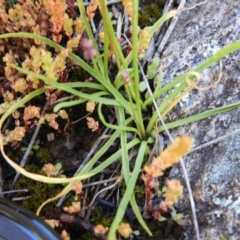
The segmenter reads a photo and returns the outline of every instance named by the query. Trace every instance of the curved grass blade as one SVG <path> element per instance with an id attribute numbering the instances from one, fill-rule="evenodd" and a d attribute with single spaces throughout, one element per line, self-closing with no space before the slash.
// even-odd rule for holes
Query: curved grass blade
<path id="1" fill-rule="evenodd" d="M 78 105 L 87 101 L 89 100 L 87 99 L 83 99 L 85 98 L 81 99 L 69 101 L 59 103 L 55 106 L 53 110 L 55 111 L 53 112 L 58 112 L 60 109 L 75 106 L 73 105 Z M 106 92 L 101 91 L 103 92 L 98 92 L 91 94 L 92 98 L 94 96 L 100 97 L 98 96 L 105 95 L 106 95 Z"/>
<path id="2" fill-rule="evenodd" d="M 107 123 L 105 120 L 103 115 L 101 111 L 102 104 L 100 103 L 98 107 L 98 115 L 103 124 L 107 127 L 111 129 L 120 130 L 125 131 L 134 132 L 139 135 L 139 133 L 137 129 L 132 127 L 128 127 L 124 125 L 119 126 Z M 119 107 L 120 109 L 120 106 Z"/>
<path id="3" fill-rule="evenodd" d="M 182 82 L 181 84 L 168 95 L 166 97 L 161 103 L 158 108 L 160 113 L 162 113 L 164 109 L 168 107 L 171 103 L 186 87 L 186 86 L 185 82 Z M 147 132 L 149 132 L 155 127 L 153 127 L 155 123 L 158 119 L 159 118 L 157 112 L 155 111 L 150 119 L 146 129 Z M 164 115 L 161 116 L 164 117 Z"/>
<path id="4" fill-rule="evenodd" d="M 201 72 L 207 68 L 214 64 L 221 59 L 229 54 L 234 52 L 240 49 L 240 41 L 238 41 L 236 42 L 231 44 L 227 46 L 214 55 L 198 66 L 185 73 L 178 77 L 173 80 L 160 89 L 155 91 L 153 97 L 149 97 L 144 103 L 144 106 L 150 105 L 152 104 L 152 100 L 153 98 L 156 99 L 158 98 L 164 93 L 178 84 L 182 82 L 184 82 L 186 88 L 187 84 L 185 81 L 187 74 L 189 74 L 189 72 Z"/>

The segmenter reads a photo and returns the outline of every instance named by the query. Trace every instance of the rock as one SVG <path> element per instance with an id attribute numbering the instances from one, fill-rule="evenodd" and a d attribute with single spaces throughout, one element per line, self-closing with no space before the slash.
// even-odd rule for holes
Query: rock
<path id="1" fill-rule="evenodd" d="M 240 150 L 240 134 L 228 138 L 220 142 L 197 151 L 188 155 L 184 160 L 189 176 L 195 201 L 201 239 L 207 240 L 212 239 L 240 239 Z M 166 83 L 185 72 L 198 65 L 224 47 L 238 40 L 240 35 L 240 8 L 239 1 L 229 0 L 224 1 L 218 0 L 211 0 L 202 5 L 190 10 L 180 13 L 178 22 L 172 35 L 162 54 L 163 73 L 164 77 L 163 82 Z M 240 50 L 231 54 L 223 59 L 223 76 L 216 88 L 205 91 L 194 90 L 188 95 L 186 99 L 176 106 L 170 113 L 168 117 L 173 121 L 224 105 L 239 101 L 240 97 L 239 91 L 240 71 L 239 63 L 240 55 Z M 195 140 L 195 146 L 198 146 L 218 137 L 222 136 L 240 128 L 240 108 L 199 121 L 171 131 L 173 137 L 183 134 L 191 135 Z M 187 191 L 186 190 L 184 196 L 179 205 L 183 212 L 187 221 L 187 228 L 178 239 L 190 240 L 195 239 L 192 221 L 192 215 Z M 202 79 L 199 86 L 204 87 L 213 84 L 218 79 L 219 65 L 218 63 L 202 72 Z M 170 177 L 180 179 L 184 184 L 184 179 L 180 165 L 171 168 Z M 202 1 L 196 0 L 192 0 L 186 2 L 186 7 L 190 7 Z"/>

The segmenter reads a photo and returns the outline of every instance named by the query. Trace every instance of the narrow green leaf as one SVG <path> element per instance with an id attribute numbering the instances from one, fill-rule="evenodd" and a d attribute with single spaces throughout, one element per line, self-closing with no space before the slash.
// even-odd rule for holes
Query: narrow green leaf
<path id="1" fill-rule="evenodd" d="M 127 187 L 122 199 L 118 207 L 118 209 L 112 224 L 110 228 L 109 233 L 108 235 L 109 239 L 114 239 L 115 235 L 115 233 L 119 224 L 120 224 L 123 218 L 128 204 L 132 196 L 137 179 L 141 168 L 145 153 L 147 146 L 147 142 L 142 140 L 137 158 L 135 162 L 134 169 L 130 178 L 127 184 Z"/>
<path id="2" fill-rule="evenodd" d="M 188 124 L 189 123 L 193 122 L 210 117 L 217 114 L 232 110 L 240 106 L 240 102 L 235 102 L 237 103 L 230 104 L 226 106 L 224 106 L 207 111 L 202 113 L 191 116 L 186 118 L 169 123 L 166 123 L 167 128 L 170 129 Z M 161 132 L 165 130 L 164 129 L 161 125 L 158 129 L 160 133 Z"/>
<path id="3" fill-rule="evenodd" d="M 101 102 L 98 106 L 98 115 L 103 124 L 107 127 L 112 129 L 125 131 L 134 132 L 139 135 L 139 133 L 136 128 L 130 127 L 129 127 L 126 125 L 117 126 L 117 125 L 110 124 L 106 122 L 101 110 L 102 105 Z"/>

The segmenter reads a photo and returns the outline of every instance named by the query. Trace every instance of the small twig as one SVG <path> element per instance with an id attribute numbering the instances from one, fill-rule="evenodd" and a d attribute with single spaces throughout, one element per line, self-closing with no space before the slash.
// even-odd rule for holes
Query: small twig
<path id="1" fill-rule="evenodd" d="M 21 189 L 19 190 L 13 190 L 1 192 L 0 195 L 10 194 L 15 193 L 24 192 L 28 192 L 28 189 Z"/>
<path id="2" fill-rule="evenodd" d="M 179 18 L 176 14 L 172 19 L 167 31 L 160 44 L 158 47 L 158 48 L 155 54 L 155 57 L 159 57 L 159 56 L 161 53 L 166 44 L 170 37 L 170 35 L 171 35 L 174 28 Z M 205 1 L 194 5 L 193 7 L 189 8 L 185 8 L 185 10 L 190 10 L 195 8 L 195 7 L 203 4 L 207 2 Z M 186 2 L 186 0 L 181 0 L 180 5 L 179 3 L 178 9 L 179 9 L 183 8 Z"/>
<path id="3" fill-rule="evenodd" d="M 87 210 L 85 215 L 84 220 L 88 222 L 89 220 L 90 215 L 92 210 L 93 204 L 90 204 L 84 208 L 88 209 Z M 95 189 L 93 200 L 94 199 L 96 198 L 94 197 L 98 195 L 100 185 L 97 185 Z M 100 181 L 102 181 L 104 177 L 104 174 L 101 174 L 100 179 Z"/>
<path id="4" fill-rule="evenodd" d="M 117 26 L 116 35 L 119 40 L 121 36 L 121 31 L 123 23 L 123 18 L 122 14 L 120 14 L 117 21 Z"/>
<path id="5" fill-rule="evenodd" d="M 90 115 L 92 114 L 90 113 L 87 114 L 79 119 L 73 122 L 69 122 L 71 123 L 68 125 L 73 125 L 84 119 Z"/>
<path id="6" fill-rule="evenodd" d="M 127 13 L 125 9 L 123 17 L 124 23 L 124 28 L 123 33 L 126 34 L 129 28 L 128 23 L 129 25 L 129 18 Z"/>
<path id="7" fill-rule="evenodd" d="M 175 0 L 169 0 L 169 3 L 164 6 L 163 13 L 164 14 L 168 12 L 170 12 L 168 11 L 172 8 L 173 4 L 173 1 Z"/>
<path id="8" fill-rule="evenodd" d="M 84 196 L 83 198 L 81 210 L 79 216 L 80 216 L 84 219 L 85 214 L 86 210 L 86 206 L 88 198 L 88 196 L 90 188 L 86 188 L 84 191 Z M 90 181 L 90 178 L 88 179 L 86 179 L 87 185 Z"/>
<path id="9" fill-rule="evenodd" d="M 119 163 L 115 170 L 115 171 L 110 178 L 112 178 L 113 174 L 117 174 L 116 173 L 118 174 L 121 170 L 118 169 L 121 167 L 121 163 Z M 107 201 L 110 197 L 111 195 L 112 197 L 113 192 L 115 189 L 116 188 L 112 188 L 112 190 L 108 195 L 106 198 Z"/>
<path id="10" fill-rule="evenodd" d="M 91 113 L 89 113 L 84 116 L 78 119 L 73 122 L 67 122 L 65 126 L 64 127 L 64 131 L 66 134 L 66 129 L 70 126 L 68 125 L 73 125 L 77 123 L 82 120 L 86 119 L 86 116 L 87 118 L 90 114 L 91 116 Z"/>
<path id="11" fill-rule="evenodd" d="M 157 39 L 157 43 L 156 41 L 155 46 L 159 46 L 163 38 L 166 33 L 168 25 L 170 21 L 171 20 L 167 20 L 163 25 L 159 27 L 159 28 L 154 35 L 154 36 L 158 36 Z M 170 0 L 168 4 L 165 4 L 162 15 L 163 15 L 168 12 L 169 12 L 173 5 L 173 0 Z"/>
<path id="12" fill-rule="evenodd" d="M 154 57 L 158 57 L 161 53 L 166 44 L 169 39 L 172 32 L 177 22 L 179 17 L 178 16 L 174 16 L 172 19 L 167 31 L 166 32 L 158 48 Z M 179 3 L 178 9 L 184 7 L 184 6 L 186 2 L 186 0 L 181 0 L 180 5 Z"/>
<path id="13" fill-rule="evenodd" d="M 101 189 L 101 191 L 100 191 L 95 195 L 90 203 L 87 207 L 87 208 L 91 206 L 94 202 L 97 196 L 104 191 L 105 191 L 114 187 L 123 179 L 123 175 L 120 175 L 116 181 L 115 182 L 115 183 L 110 185 L 105 188 Z"/>
<path id="14" fill-rule="evenodd" d="M 116 4 L 121 2 L 121 0 L 110 0 L 105 3 L 108 5 Z M 91 4 L 90 0 L 89 2 L 84 2 L 84 6 L 87 6 Z M 78 3 L 76 2 L 75 1 L 74 6 L 78 6 Z"/>
<path id="15" fill-rule="evenodd" d="M 117 180 L 119 177 L 114 177 L 107 179 L 98 181 L 96 182 L 85 184 L 81 187 L 84 188 L 88 187 L 102 184 L 113 181 Z"/>
<path id="16" fill-rule="evenodd" d="M 101 240 L 106 240 L 108 239 L 106 235 L 99 232 L 95 231 L 95 226 L 88 223 L 84 221 L 80 218 L 69 215 L 71 214 L 64 213 L 60 213 L 56 211 L 53 213 L 46 213 L 48 219 L 55 219 L 61 221 L 59 222 L 71 223 L 69 224 L 74 224 L 81 227 L 81 228 L 91 232 L 93 235 Z"/>
<path id="17" fill-rule="evenodd" d="M 27 148 L 27 149 L 24 154 L 23 158 L 22 158 L 20 163 L 20 167 L 24 167 L 26 163 L 28 157 L 33 146 L 39 131 L 41 126 L 41 124 L 37 125 L 33 134 L 30 142 Z M 20 175 L 20 174 L 21 173 L 17 172 L 14 179 L 10 189 L 12 190 L 14 187 L 14 186 Z"/>
<path id="18" fill-rule="evenodd" d="M 11 121 L 13 117 L 14 116 L 10 115 L 7 120 L 3 127 L 2 132 L 3 133 L 4 133 L 11 122 Z"/>
<path id="19" fill-rule="evenodd" d="M 31 196 L 20 197 L 16 197 L 11 199 L 13 201 L 22 201 L 28 199 L 29 199 L 33 196 L 29 195 Z"/>
<path id="20" fill-rule="evenodd" d="M 53 106 L 54 105 L 57 103 L 65 101 L 71 99 L 75 98 L 75 96 L 69 96 L 67 97 L 63 97 L 57 100 L 52 102 Z"/>

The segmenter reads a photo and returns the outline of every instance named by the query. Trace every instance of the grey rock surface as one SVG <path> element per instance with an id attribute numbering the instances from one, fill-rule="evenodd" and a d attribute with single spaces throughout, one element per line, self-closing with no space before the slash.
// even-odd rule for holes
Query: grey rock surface
<path id="1" fill-rule="evenodd" d="M 220 142 L 197 151 L 184 158 L 193 191 L 200 230 L 201 239 L 218 240 L 223 239 L 234 240 L 240 239 L 240 134 L 228 138 Z M 224 47 L 240 39 L 240 0 L 212 0 L 192 10 L 182 12 L 172 35 L 162 54 L 164 81 L 166 83 L 185 72 L 198 65 Z M 170 112 L 168 117 L 172 121 L 235 102 L 240 100 L 239 84 L 240 80 L 240 50 L 231 54 L 223 59 L 223 76 L 216 88 L 205 91 L 194 90 Z M 191 135 L 195 140 L 195 147 L 240 128 L 240 108 L 234 110 L 199 121 L 171 131 L 173 137 L 183 134 Z M 185 215 L 187 222 L 186 229 L 179 239 L 195 239 L 192 222 L 192 218 L 187 191 L 185 191 L 184 197 L 179 205 Z M 201 72 L 202 79 L 199 86 L 204 87 L 212 84 L 217 80 L 219 71 L 219 63 Z M 180 166 L 175 166 L 170 173 L 170 177 L 180 179 L 184 185 L 183 174 Z M 185 7 L 190 7 L 202 1 L 196 0 L 188 0 Z"/>

